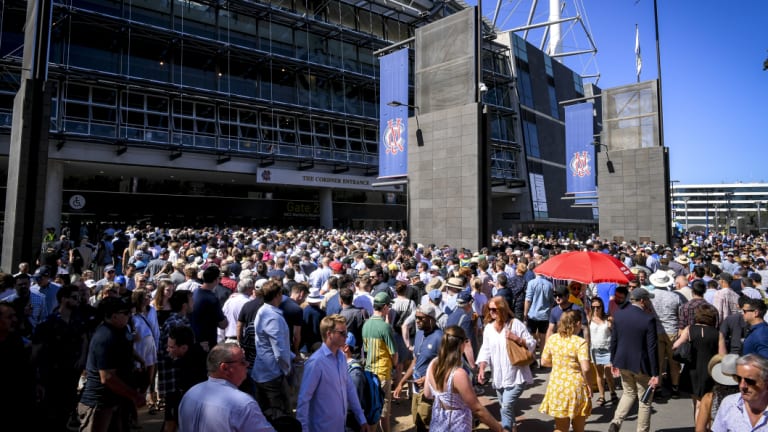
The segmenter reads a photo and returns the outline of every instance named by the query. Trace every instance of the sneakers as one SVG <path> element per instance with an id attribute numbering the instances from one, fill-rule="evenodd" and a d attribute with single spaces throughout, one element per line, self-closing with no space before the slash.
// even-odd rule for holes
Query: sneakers
<path id="1" fill-rule="evenodd" d="M 608 428 L 608 432 L 619 432 L 619 430 L 620 430 L 618 425 L 614 423 L 610 423 Z"/>

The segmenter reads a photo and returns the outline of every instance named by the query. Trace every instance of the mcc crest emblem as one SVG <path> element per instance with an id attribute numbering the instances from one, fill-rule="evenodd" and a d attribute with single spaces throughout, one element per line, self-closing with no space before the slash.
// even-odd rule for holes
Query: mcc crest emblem
<path id="1" fill-rule="evenodd" d="M 591 159 L 587 151 L 583 151 L 581 152 L 575 152 L 569 163 L 569 167 L 571 172 L 573 176 L 582 177 L 587 176 L 591 174 L 591 169 L 590 165 Z"/>
<path id="2" fill-rule="evenodd" d="M 405 151 L 404 146 L 403 129 L 402 118 L 399 118 L 387 120 L 387 127 L 384 132 L 384 144 L 386 149 L 385 153 L 388 155 L 395 155 L 399 152 Z"/>

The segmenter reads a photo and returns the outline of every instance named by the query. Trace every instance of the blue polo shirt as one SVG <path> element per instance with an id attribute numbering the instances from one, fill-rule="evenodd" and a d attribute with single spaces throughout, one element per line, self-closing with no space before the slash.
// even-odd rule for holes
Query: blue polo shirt
<path id="1" fill-rule="evenodd" d="M 768 358 L 768 325 L 765 321 L 752 327 L 748 335 L 743 342 L 742 355 L 744 355 L 752 353 L 757 354 L 765 358 Z"/>
<path id="2" fill-rule="evenodd" d="M 440 329 L 436 328 L 429 335 L 425 335 L 423 330 L 418 330 L 415 337 L 414 348 L 414 354 L 416 362 L 414 367 L 413 378 L 417 379 L 425 376 L 427 371 L 428 366 L 432 359 L 437 357 L 438 352 L 443 333 Z"/>

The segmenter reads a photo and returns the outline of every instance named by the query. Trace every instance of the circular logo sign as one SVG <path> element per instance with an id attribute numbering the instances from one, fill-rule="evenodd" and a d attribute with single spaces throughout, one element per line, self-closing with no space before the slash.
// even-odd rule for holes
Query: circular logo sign
<path id="1" fill-rule="evenodd" d="M 69 200 L 69 205 L 72 209 L 76 210 L 80 210 L 84 208 L 86 203 L 85 197 L 81 195 L 77 194 L 72 196 L 71 196 Z"/>

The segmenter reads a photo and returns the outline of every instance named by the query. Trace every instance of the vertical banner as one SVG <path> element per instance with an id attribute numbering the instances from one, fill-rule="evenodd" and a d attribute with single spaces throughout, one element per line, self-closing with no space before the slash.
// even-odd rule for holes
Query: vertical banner
<path id="1" fill-rule="evenodd" d="M 380 58 L 380 115 L 379 178 L 403 177 L 407 175 L 408 121 L 408 49 L 404 48 L 396 52 L 391 53 Z M 401 106 L 391 106 L 391 102 L 397 102 Z"/>
<path id="2" fill-rule="evenodd" d="M 592 144 L 594 140 L 593 106 L 591 102 L 565 106 L 566 145 L 565 149 L 566 153 L 565 158 L 567 165 L 567 176 L 566 193 L 577 196 L 595 196 L 596 192 L 594 171 L 595 167 L 594 160 L 595 146 Z M 576 204 L 594 203 L 594 200 L 575 200 Z"/>

